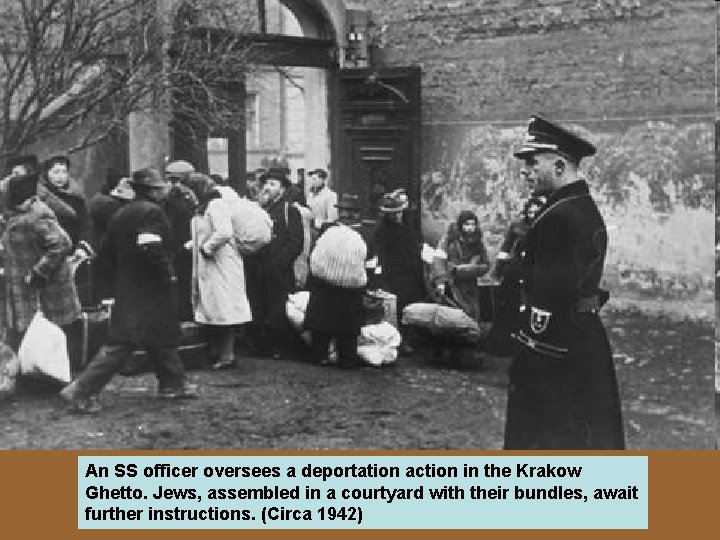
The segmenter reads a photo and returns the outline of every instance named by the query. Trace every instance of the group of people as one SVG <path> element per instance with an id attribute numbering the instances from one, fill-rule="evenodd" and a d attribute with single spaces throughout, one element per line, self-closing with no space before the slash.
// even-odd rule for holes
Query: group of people
<path id="1" fill-rule="evenodd" d="M 87 205 L 68 175 L 69 161 L 63 156 L 52 157 L 40 168 L 36 158 L 25 156 L 11 161 L 9 175 L 0 183 L 4 285 L 0 313 L 7 343 L 16 350 L 36 309 L 66 331 L 70 345 L 81 308 L 72 263 L 94 255 L 94 295 L 114 298 L 107 342 L 61 394 L 78 411 L 94 411 L 98 406 L 95 397 L 136 348 L 146 349 L 154 365 L 161 398 L 196 398 L 198 387 L 188 383 L 177 349 L 180 320 L 193 320 L 207 328 L 212 368 L 225 369 L 235 365 L 235 336 L 240 325 L 247 345 L 257 354 L 280 358 L 296 346 L 286 313 L 288 295 L 302 288 L 310 293 L 303 327 L 312 334 L 311 356 L 320 364 L 330 364 L 330 343 L 335 343 L 339 367 L 357 367 L 358 334 L 367 317 L 366 290 L 381 288 L 395 295 L 398 315 L 408 305 L 426 298 L 420 230 L 404 188 L 383 195 L 378 224 L 361 220 L 361 203 L 355 194 L 336 195 L 327 185 L 327 171 L 312 170 L 309 194 L 293 188 L 285 168 L 264 170 L 245 197 L 183 161 L 171 162 L 163 173 L 151 168 L 137 170 L 130 178 L 114 177 Z M 578 176 L 579 160 L 594 153 L 596 148 L 584 139 L 540 117 L 532 117 L 524 144 L 515 154 L 533 194 L 519 219 L 511 225 L 494 269 L 502 281 L 500 292 L 506 306 L 498 311 L 489 343 L 512 352 L 505 445 L 507 449 L 598 448 L 618 449 L 624 445 L 617 384 L 609 343 L 597 313 L 609 296 L 599 287 L 607 244 L 606 228 L 584 180 Z M 461 308 L 477 319 L 476 280 L 491 268 L 476 214 L 463 211 L 442 242 L 448 260 L 446 276 L 433 284 L 444 293 L 447 288 Z M 234 230 L 234 213 L 242 202 L 260 206 L 272 229 L 266 243 L 257 249 L 242 250 Z M 413 353 L 405 330 L 400 323 L 403 354 Z M 84 236 L 84 220 L 91 216 L 91 236 Z"/>

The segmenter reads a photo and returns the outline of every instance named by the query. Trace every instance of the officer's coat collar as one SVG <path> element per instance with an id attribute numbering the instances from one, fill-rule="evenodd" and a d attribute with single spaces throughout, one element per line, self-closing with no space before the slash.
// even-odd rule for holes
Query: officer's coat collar
<path id="1" fill-rule="evenodd" d="M 530 226 L 532 230 L 547 214 L 562 203 L 586 197 L 590 197 L 589 188 L 587 184 L 584 180 L 579 180 L 563 186 L 550 195 L 544 207 L 540 210 Z"/>

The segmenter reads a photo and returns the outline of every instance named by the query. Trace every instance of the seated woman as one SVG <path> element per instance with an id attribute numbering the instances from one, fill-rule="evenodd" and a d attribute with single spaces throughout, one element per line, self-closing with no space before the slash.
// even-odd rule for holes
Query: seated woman
<path id="1" fill-rule="evenodd" d="M 456 221 L 456 234 L 448 234 L 447 243 L 447 257 L 448 279 L 451 296 L 467 314 L 477 320 L 480 318 L 481 307 L 479 305 L 477 293 L 477 278 L 486 274 L 489 268 L 488 256 L 482 238 L 482 234 L 477 217 L 472 211 L 461 211 Z"/>

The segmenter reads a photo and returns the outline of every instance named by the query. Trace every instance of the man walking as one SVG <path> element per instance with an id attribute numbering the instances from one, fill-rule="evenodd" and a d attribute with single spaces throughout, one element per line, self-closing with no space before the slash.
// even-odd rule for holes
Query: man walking
<path id="1" fill-rule="evenodd" d="M 151 168 L 133 172 L 132 183 L 137 198 L 128 203 L 117 212 L 108 225 L 107 240 L 99 254 L 99 264 L 106 266 L 113 276 L 115 298 L 109 330 L 109 342 L 103 346 L 92 361 L 76 380 L 62 390 L 61 395 L 80 412 L 93 412 L 99 408 L 93 398 L 121 368 L 136 349 L 144 349 L 149 353 L 159 384 L 158 393 L 161 398 L 180 398 L 197 397 L 197 387 L 186 383 L 185 372 L 177 351 L 179 329 L 175 291 L 176 279 L 169 250 L 171 234 L 170 223 L 159 205 L 167 193 L 167 185 L 159 171 Z"/>
<path id="2" fill-rule="evenodd" d="M 504 449 L 623 449 L 624 441 L 618 389 L 609 341 L 597 312 L 607 300 L 608 293 L 599 288 L 607 246 L 607 230 L 586 183 L 577 176 L 580 160 L 595 153 L 596 149 L 591 143 L 559 126 L 534 115 L 530 120 L 527 137 L 515 156 L 524 162 L 522 173 L 536 196 L 546 196 L 547 200 L 530 224 L 520 256 L 521 260 L 518 280 L 524 299 L 520 307 L 520 326 L 514 337 L 521 344 L 511 364 Z"/>

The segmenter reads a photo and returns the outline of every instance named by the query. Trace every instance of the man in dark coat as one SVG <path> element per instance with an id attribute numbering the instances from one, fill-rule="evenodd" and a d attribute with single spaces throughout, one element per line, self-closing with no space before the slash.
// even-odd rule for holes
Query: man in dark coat
<path id="1" fill-rule="evenodd" d="M 166 194 L 167 186 L 161 174 L 153 169 L 144 169 L 133 173 L 132 183 L 136 193 L 136 199 L 128 203 L 116 213 L 109 223 L 106 241 L 101 252 L 99 262 L 114 270 L 115 303 L 113 307 L 109 331 L 109 343 L 103 346 L 93 360 L 79 377 L 62 391 L 62 396 L 82 412 L 94 411 L 98 406 L 91 400 L 123 366 L 135 349 L 142 348 L 150 354 L 159 384 L 159 396 L 166 398 L 196 397 L 198 388 L 186 383 L 184 369 L 177 351 L 179 328 L 174 290 L 176 279 L 168 247 L 171 234 L 169 222 L 159 203 Z"/>
<path id="2" fill-rule="evenodd" d="M 196 171 L 188 161 L 178 160 L 168 164 L 165 170 L 166 179 L 170 182 L 170 188 L 168 194 L 162 202 L 162 207 L 170 223 L 171 231 L 170 251 L 177 278 L 177 305 L 179 321 L 189 321 L 194 319 L 191 299 L 192 279 L 192 259 L 191 250 L 185 248 L 187 243 L 191 238 L 191 230 L 190 223 L 198 203 L 193 193 L 184 183 L 190 174 Z"/>
<path id="3" fill-rule="evenodd" d="M 618 388 L 609 342 L 598 313 L 609 294 L 599 288 L 607 245 L 606 227 L 586 183 L 577 176 L 580 159 L 595 153 L 595 148 L 591 143 L 564 129 L 539 117 L 532 117 L 526 140 L 515 156 L 524 161 L 523 174 L 536 194 L 548 197 L 529 227 L 521 253 L 521 270 L 519 280 L 523 295 L 520 326 L 514 337 L 520 344 L 511 364 L 504 449 L 544 450 L 549 449 L 624 449 L 624 440 Z"/>
<path id="4" fill-rule="evenodd" d="M 255 342 L 262 354 L 270 354 L 275 358 L 280 358 L 283 351 L 288 348 L 288 336 L 292 335 L 286 315 L 286 303 L 288 295 L 293 289 L 295 281 L 294 272 L 294 261 L 303 250 L 303 230 L 302 219 L 298 210 L 288 200 L 288 192 L 291 183 L 283 169 L 270 169 L 262 178 L 262 190 L 258 199 L 272 219 L 273 229 L 271 242 L 256 254 L 254 262 L 248 265 L 246 274 L 248 295 L 253 313 Z"/>
<path id="5" fill-rule="evenodd" d="M 379 278 L 375 282 L 383 289 L 396 295 L 396 303 L 398 321 L 402 321 L 402 312 L 407 305 L 422 301 L 425 296 L 424 276 L 421 255 L 421 237 L 408 210 L 409 200 L 404 188 L 382 196 L 380 210 L 383 216 L 376 230 L 374 241 L 374 248 L 377 254 Z M 404 335 L 400 351 L 405 356 L 412 354 L 413 350 L 408 339 L 407 327 L 400 325 L 400 332 Z"/>

